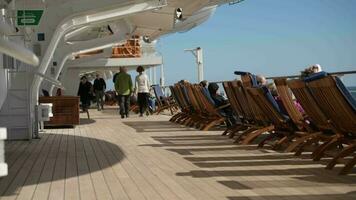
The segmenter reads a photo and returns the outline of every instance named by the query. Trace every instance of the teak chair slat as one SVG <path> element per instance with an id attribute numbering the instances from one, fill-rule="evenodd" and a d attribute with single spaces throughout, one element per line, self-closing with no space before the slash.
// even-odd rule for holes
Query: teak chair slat
<path id="1" fill-rule="evenodd" d="M 338 77 L 334 77 L 329 75 L 329 76 L 324 77 L 307 83 L 307 86 L 311 92 L 315 99 L 318 99 L 318 104 L 327 117 L 330 119 L 335 128 L 343 134 L 343 137 L 338 137 L 327 145 L 325 145 L 325 149 L 330 148 L 337 145 L 341 143 L 349 145 L 346 149 L 342 150 L 327 166 L 328 169 L 332 169 L 336 165 L 337 161 L 354 153 L 356 149 L 355 147 L 356 143 L 356 108 L 356 102 Z M 343 174 L 349 173 L 355 164 L 355 160 L 351 160 L 340 173 Z"/>
<path id="2" fill-rule="evenodd" d="M 290 152 L 296 149 L 299 145 L 303 143 L 312 135 L 317 135 L 322 133 L 319 131 L 314 130 L 306 121 L 305 117 L 303 115 L 296 107 L 293 100 L 292 93 L 287 84 L 287 79 L 283 78 L 279 78 L 281 79 L 275 79 L 274 82 L 276 86 L 277 91 L 280 98 L 284 107 L 290 118 L 299 131 L 305 133 L 305 135 L 298 138 L 286 148 L 286 152 Z"/>

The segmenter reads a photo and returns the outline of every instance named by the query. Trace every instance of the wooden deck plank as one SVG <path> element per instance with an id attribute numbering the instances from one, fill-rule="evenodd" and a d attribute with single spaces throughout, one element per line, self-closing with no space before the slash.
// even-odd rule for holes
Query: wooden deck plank
<path id="1" fill-rule="evenodd" d="M 75 148 L 77 167 L 79 186 L 79 191 L 81 199 L 86 200 L 92 200 L 96 199 L 96 196 L 93 183 L 91 177 L 87 159 L 86 156 L 84 148 L 83 139 L 80 133 L 82 130 L 78 128 L 75 131 L 75 136 L 76 134 L 75 141 Z"/>
<path id="2" fill-rule="evenodd" d="M 87 160 L 91 176 L 92 182 L 93 183 L 96 196 L 97 199 L 106 199 L 108 200 L 113 198 L 108 187 L 103 174 L 101 170 L 100 169 L 99 164 L 90 143 L 89 138 L 86 137 L 86 131 L 90 130 L 84 126 L 83 126 L 79 128 L 81 129 L 80 135 L 82 136 L 82 140 L 84 148 L 84 150 Z"/>
<path id="3" fill-rule="evenodd" d="M 40 176 L 39 182 L 33 195 L 33 199 L 37 200 L 48 199 L 50 191 L 51 184 L 53 177 L 54 171 L 56 164 L 57 157 L 61 143 L 62 139 L 62 134 L 59 134 L 59 131 L 55 130 L 51 130 L 51 133 L 54 135 L 55 139 L 52 147 L 46 160 L 46 162 L 42 172 Z"/>
<path id="4" fill-rule="evenodd" d="M 18 163 L 20 168 L 16 174 L 16 175 L 7 189 L 4 194 L 2 195 L 6 197 L 1 198 L 5 200 L 16 199 L 22 187 L 25 182 L 27 177 L 30 173 L 32 170 L 34 165 L 41 154 L 41 151 L 46 143 L 48 139 L 48 137 L 46 137 L 37 143 L 37 144 L 34 149 L 29 152 L 27 153 L 29 154 L 23 154 L 27 156 L 25 157 L 26 161 L 22 163 L 23 164 Z"/>
<path id="5" fill-rule="evenodd" d="M 68 146 L 67 151 L 68 149 L 66 161 L 65 188 L 64 200 L 65 199 L 80 199 L 79 186 L 77 166 L 75 137 L 76 139 L 75 133 L 75 129 L 68 129 Z"/>
<path id="6" fill-rule="evenodd" d="M 131 200 L 140 200 L 145 199 L 145 198 L 141 191 L 129 175 L 121 164 L 122 163 L 117 163 L 117 159 L 118 160 L 124 159 L 122 157 L 118 157 L 116 156 L 116 152 L 114 151 L 103 142 L 102 141 L 99 143 L 102 149 L 105 153 L 107 159 L 110 165 L 111 165 L 116 176 L 120 181 L 125 191 Z"/>
<path id="7" fill-rule="evenodd" d="M 177 157 L 172 155 L 170 152 L 162 151 L 158 151 L 158 149 L 156 148 L 150 148 L 144 147 L 148 149 L 146 150 L 142 150 L 142 152 L 151 152 L 150 155 L 155 155 L 151 157 L 154 159 L 159 158 L 161 161 L 166 160 L 165 164 L 171 164 L 162 169 L 172 170 L 172 168 L 175 173 L 178 170 L 183 170 L 192 169 L 192 167 L 196 169 L 200 169 L 190 163 L 185 162 L 181 162 L 180 158 L 179 160 L 173 159 Z M 230 190 L 215 184 L 215 180 L 211 179 L 211 181 L 206 181 L 210 179 L 205 177 L 204 181 L 197 179 L 192 182 L 196 182 L 199 187 L 197 188 L 204 188 L 203 191 L 204 192 L 208 194 L 213 193 L 215 194 L 211 196 L 215 196 L 217 193 L 220 197 L 216 198 L 220 198 L 223 195 L 225 194 L 223 193 Z M 143 143 L 148 141 L 144 141 L 142 137 L 136 137 L 134 138 L 138 140 L 137 143 Z M 196 131 L 191 131 L 196 134 L 198 132 Z M 164 156 L 161 155 L 164 154 L 168 154 Z M 124 131 L 127 133 L 128 129 L 127 131 Z M 172 166 L 177 166 L 175 167 Z M 212 182 L 213 184 L 210 183 Z M 231 193 L 226 193 L 229 194 Z M 209 197 L 204 197 L 207 198 Z"/>
<path id="8" fill-rule="evenodd" d="M 155 190 L 159 194 L 160 194 L 163 199 L 170 199 L 174 200 L 175 199 L 180 199 L 163 183 L 162 183 L 158 176 L 154 175 L 150 170 L 150 167 L 139 161 L 136 157 L 132 156 L 125 158 L 126 159 L 130 162 L 131 166 L 135 168 L 149 183 Z M 102 131 L 101 137 L 105 140 L 109 141 L 113 140 L 112 134 L 109 129 L 107 129 L 105 125 L 104 126 L 100 126 L 96 127 L 98 131 L 99 129 L 102 130 Z M 125 155 L 121 152 L 116 152 L 116 154 L 120 157 L 125 157 Z M 179 188 L 174 188 L 177 189 Z"/>
<path id="9" fill-rule="evenodd" d="M 8 176 L 5 177 L 1 179 L 0 186 L 0 196 L 3 196 L 7 194 L 4 194 L 11 185 L 18 173 L 22 172 L 25 166 L 24 165 L 29 158 L 32 152 L 41 146 L 45 141 L 46 140 L 36 140 L 38 141 L 34 141 L 27 145 L 24 145 L 27 147 L 25 147 L 15 153 L 14 152 L 16 159 L 9 159 L 10 164 Z M 26 168 L 25 171 L 27 170 Z"/>
<path id="10" fill-rule="evenodd" d="M 128 119 L 121 120 L 115 110 L 108 109 L 101 112 L 91 109 L 91 117 L 94 123 L 90 121 L 77 126 L 73 129 L 48 129 L 41 140 L 8 142 L 6 149 L 7 161 L 10 167 L 9 176 L 0 179 L 0 190 L 3 194 L 0 199 L 128 199 L 132 200 L 141 199 L 191 199 L 263 200 L 326 199 L 356 199 L 356 174 L 352 173 L 347 176 L 337 176 L 337 170 L 324 170 L 325 161 L 314 162 L 304 157 L 299 159 L 290 154 L 265 149 L 257 149 L 255 145 L 235 145 L 229 138 L 220 136 L 221 132 L 217 131 L 198 131 L 168 122 L 168 116 L 157 115 L 141 118 L 133 115 Z"/>
<path id="11" fill-rule="evenodd" d="M 45 135 L 48 136 L 47 142 L 39 154 L 39 157 L 34 165 L 25 182 L 24 185 L 18 195 L 17 200 L 31 200 L 35 190 L 44 167 L 47 158 L 52 147 L 56 137 L 53 135 Z M 41 138 L 44 139 L 44 138 L 45 137 Z"/>
<path id="12" fill-rule="evenodd" d="M 91 138 L 90 141 L 91 146 L 95 154 L 102 172 L 104 176 L 106 183 L 114 199 L 123 199 L 121 200 L 129 199 L 121 183 L 117 178 L 114 172 L 107 159 L 106 160 L 106 156 L 99 145 L 100 140 Z M 90 135 L 91 137 L 95 136 L 98 132 L 102 132 L 102 130 L 99 130 L 95 128 L 91 128 L 89 133 L 88 131 L 86 135 L 86 136 Z"/>
<path id="13" fill-rule="evenodd" d="M 67 148 L 68 148 L 67 142 L 68 136 L 66 129 L 62 129 L 58 134 L 62 134 L 62 137 L 61 142 L 59 147 L 59 151 L 55 162 L 55 166 L 53 174 L 52 181 L 50 187 L 49 195 L 48 199 L 52 199 L 55 200 L 60 199 L 64 199 L 65 187 L 66 167 Z"/>

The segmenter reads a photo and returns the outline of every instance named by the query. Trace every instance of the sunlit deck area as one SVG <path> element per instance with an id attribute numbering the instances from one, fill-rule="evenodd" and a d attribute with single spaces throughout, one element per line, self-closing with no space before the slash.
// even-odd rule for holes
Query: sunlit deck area
<path id="1" fill-rule="evenodd" d="M 225 199 L 229 200 L 268 199 L 356 199 L 356 175 L 355 171 L 346 176 L 337 175 L 338 170 L 325 170 L 325 160 L 314 162 L 306 155 L 302 157 L 296 157 L 290 153 L 276 152 L 267 148 L 259 149 L 254 145 L 241 145 L 233 144 L 232 140 L 221 134 L 223 130 L 207 131 L 199 131 L 171 123 L 168 115 L 156 115 L 140 118 L 133 114 L 129 119 L 120 119 L 115 108 L 109 108 L 101 112 L 90 110 L 91 119 L 85 119 L 86 115 L 82 114 L 81 125 L 72 128 L 46 129 L 40 140 L 26 141 L 11 141 L 6 144 L 6 161 L 9 166 L 9 176 L 0 179 L 0 189 L 1 199 L 136 199 L 169 200 L 180 199 L 184 200 L 191 199 Z"/>

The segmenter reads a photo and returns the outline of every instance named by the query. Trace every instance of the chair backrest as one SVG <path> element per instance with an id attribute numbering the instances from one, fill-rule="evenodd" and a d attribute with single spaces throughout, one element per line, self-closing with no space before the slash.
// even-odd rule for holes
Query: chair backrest
<path id="1" fill-rule="evenodd" d="M 306 86 L 306 84 L 303 80 L 295 79 L 293 80 L 286 81 L 288 86 L 292 91 L 294 95 L 298 101 L 302 106 L 308 116 L 315 126 L 322 130 L 332 130 L 333 128 L 329 122 L 328 119 L 320 108 L 310 91 Z"/>
<path id="2" fill-rule="evenodd" d="M 240 86 L 239 84 L 239 88 L 242 92 L 246 99 L 250 109 L 252 113 L 252 116 L 255 122 L 261 125 L 265 125 L 270 124 L 270 120 L 269 119 L 263 112 L 254 100 L 254 98 L 248 91 L 247 93 L 247 88 L 251 88 L 243 85 L 243 82 Z"/>
<path id="3" fill-rule="evenodd" d="M 186 112 L 190 111 L 190 105 L 188 101 L 187 103 L 186 97 L 184 95 L 181 87 L 180 84 L 175 84 L 174 87 L 175 95 L 179 100 L 181 104 L 181 108 Z"/>
<path id="4" fill-rule="evenodd" d="M 242 112 L 245 120 L 252 121 L 254 121 L 255 118 L 250 105 L 247 98 L 244 90 L 242 87 L 242 82 L 240 81 L 236 81 L 238 82 L 231 82 L 231 85 L 233 89 L 234 95 L 236 96 L 236 100 L 238 101 L 241 108 L 243 112 Z"/>
<path id="5" fill-rule="evenodd" d="M 162 88 L 158 85 L 153 85 L 151 86 L 153 90 L 156 97 L 156 101 L 159 106 L 163 106 L 164 103 L 162 102 L 165 101 L 166 97 L 163 93 L 163 92 Z"/>
<path id="6" fill-rule="evenodd" d="M 210 92 L 206 93 L 206 89 L 205 91 L 200 85 L 196 84 L 192 86 L 194 87 L 195 93 L 200 103 L 207 115 L 213 116 L 217 116 L 221 117 L 220 111 L 215 108 L 215 103 L 208 99 L 212 97 L 210 97 Z"/>
<path id="7" fill-rule="evenodd" d="M 356 134 L 356 102 L 346 88 L 340 79 L 329 75 L 330 76 L 323 77 L 319 79 L 313 80 L 307 83 L 307 86 L 310 90 L 312 94 L 317 101 L 321 109 L 325 114 L 332 122 L 338 129 L 345 133 L 351 133 Z"/>
<path id="8" fill-rule="evenodd" d="M 171 93 L 171 94 L 175 101 L 181 109 L 182 110 L 184 110 L 184 104 L 179 97 L 179 93 L 178 95 L 177 93 L 174 86 L 169 86 Z"/>
<path id="9" fill-rule="evenodd" d="M 200 113 L 202 112 L 200 111 L 202 111 L 198 101 L 195 96 L 192 90 L 192 85 L 189 83 L 185 83 L 181 85 L 183 86 L 182 87 L 186 93 L 190 103 L 191 107 L 193 110 L 193 112 Z"/>
<path id="10" fill-rule="evenodd" d="M 287 84 L 287 80 L 285 78 L 281 78 L 279 79 L 275 79 L 274 82 L 275 83 L 278 94 L 281 99 L 283 105 L 290 118 L 296 126 L 300 129 L 302 129 L 304 126 L 304 118 L 302 114 L 296 107 L 294 103 L 293 96 L 292 98 L 291 92 Z"/>
<path id="11" fill-rule="evenodd" d="M 254 87 L 250 88 L 247 88 L 248 93 L 253 97 L 253 99 L 259 107 L 262 112 L 263 112 L 264 116 L 268 117 L 269 120 L 276 126 L 286 128 L 284 127 L 289 127 L 287 122 L 289 118 L 287 118 L 283 115 L 275 104 L 276 103 L 271 95 L 267 88 L 259 87 Z"/>
<path id="12" fill-rule="evenodd" d="M 237 100 L 233 90 L 232 82 L 237 82 L 235 81 L 229 81 L 227 82 L 223 82 L 222 84 L 226 94 L 229 102 L 231 106 L 231 107 L 236 115 L 237 116 L 240 118 L 243 118 L 243 113 L 242 108 L 241 108 L 239 103 L 238 100 Z"/>

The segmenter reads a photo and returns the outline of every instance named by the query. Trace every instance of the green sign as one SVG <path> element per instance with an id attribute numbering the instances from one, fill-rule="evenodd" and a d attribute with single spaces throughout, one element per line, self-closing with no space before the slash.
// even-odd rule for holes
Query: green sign
<path id="1" fill-rule="evenodd" d="M 17 25 L 19 26 L 23 26 L 28 25 L 35 26 L 39 25 L 39 23 L 44 11 L 42 10 L 17 10 Z"/>

